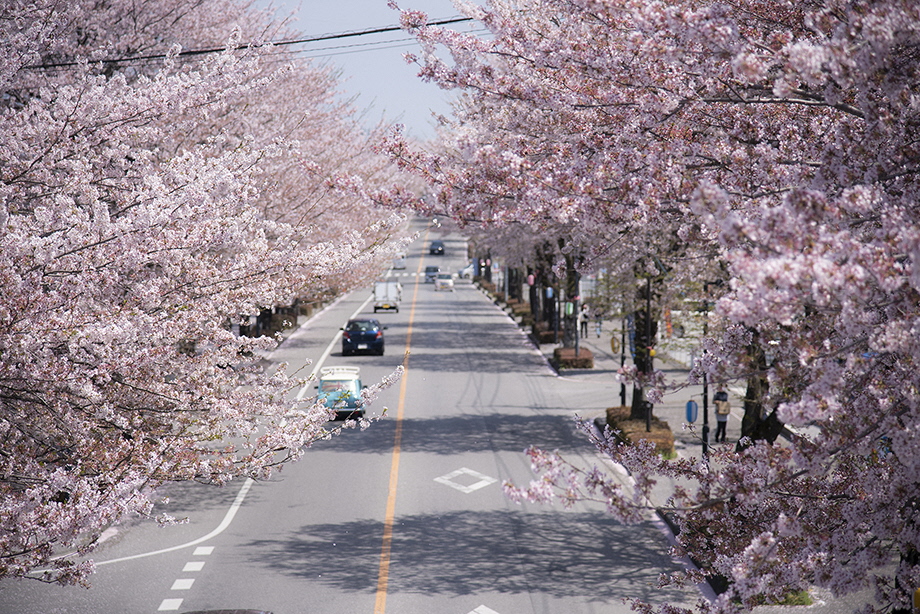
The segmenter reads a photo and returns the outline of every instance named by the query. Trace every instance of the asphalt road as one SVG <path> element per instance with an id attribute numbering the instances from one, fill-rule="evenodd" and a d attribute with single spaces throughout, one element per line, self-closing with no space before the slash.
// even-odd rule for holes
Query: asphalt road
<path id="1" fill-rule="evenodd" d="M 376 315 L 387 327 L 385 356 L 342 356 L 336 341 L 339 327 L 356 312 L 373 316 L 369 289 L 354 292 L 320 313 L 288 338 L 271 359 L 313 371 L 332 343 L 323 365 L 359 365 L 365 383 L 378 381 L 406 360 L 407 370 L 402 380 L 383 392 L 368 413 L 387 411 L 387 417 L 363 431 L 350 430 L 310 448 L 302 460 L 263 483 L 236 481 L 223 488 L 176 484 L 163 492 L 171 498 L 161 509 L 190 522 L 165 528 L 136 520 L 117 526 L 93 556 L 99 565 L 90 589 L 52 586 L 30 581 L 0 582 L 0 614 L 144 614 L 225 608 L 259 608 L 279 614 L 585 614 L 630 612 L 629 598 L 688 605 L 699 597 L 695 590 L 655 589 L 658 574 L 679 567 L 666 553 L 668 542 L 654 523 L 623 527 L 594 505 L 577 505 L 574 509 L 514 504 L 502 494 L 502 480 L 525 484 L 533 477 L 523 450 L 530 444 L 563 451 L 569 458 L 589 465 L 597 462 L 591 447 L 577 430 L 571 417 L 605 407 L 599 391 L 555 376 L 517 327 L 469 282 L 459 281 L 454 292 L 438 292 L 415 275 L 430 263 L 455 273 L 467 263 L 464 239 L 433 228 L 410 249 L 406 271 L 396 272 L 404 285 L 401 310 Z M 426 243 L 436 237 L 446 241 L 446 256 L 429 256 Z"/>

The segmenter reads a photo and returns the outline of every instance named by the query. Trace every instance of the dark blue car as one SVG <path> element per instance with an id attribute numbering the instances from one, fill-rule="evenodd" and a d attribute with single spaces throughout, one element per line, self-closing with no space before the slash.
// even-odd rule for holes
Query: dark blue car
<path id="1" fill-rule="evenodd" d="M 360 352 L 365 352 L 380 355 L 384 354 L 384 328 L 377 319 L 368 318 L 366 319 L 352 319 L 343 327 L 342 344 L 342 355 L 348 355 Z"/>

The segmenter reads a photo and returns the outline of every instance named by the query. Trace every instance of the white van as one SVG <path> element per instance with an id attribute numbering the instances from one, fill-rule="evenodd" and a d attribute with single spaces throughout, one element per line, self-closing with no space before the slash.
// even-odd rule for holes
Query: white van
<path id="1" fill-rule="evenodd" d="M 374 314 L 381 310 L 395 310 L 398 314 L 402 287 L 400 282 L 388 280 L 375 282 L 374 287 Z"/>

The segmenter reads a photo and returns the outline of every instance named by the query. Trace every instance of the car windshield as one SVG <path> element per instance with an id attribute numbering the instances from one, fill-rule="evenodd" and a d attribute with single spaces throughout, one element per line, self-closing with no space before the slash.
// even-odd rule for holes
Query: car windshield
<path id="1" fill-rule="evenodd" d="M 452 275 L 448 274 L 439 274 L 438 277 L 438 279 L 450 279 Z"/>
<path id="2" fill-rule="evenodd" d="M 426 273 L 436 273 L 440 270 L 438 269 L 440 268 L 436 267 L 428 266 L 430 267 L 426 267 Z"/>
<path id="3" fill-rule="evenodd" d="M 352 321 L 354 322 L 349 322 L 346 328 L 347 332 L 368 332 L 377 330 L 377 324 L 373 322 L 369 321 Z"/>
<path id="4" fill-rule="evenodd" d="M 320 392 L 324 393 L 343 392 L 354 394 L 357 392 L 357 385 L 355 380 L 322 380 L 320 387 Z"/>

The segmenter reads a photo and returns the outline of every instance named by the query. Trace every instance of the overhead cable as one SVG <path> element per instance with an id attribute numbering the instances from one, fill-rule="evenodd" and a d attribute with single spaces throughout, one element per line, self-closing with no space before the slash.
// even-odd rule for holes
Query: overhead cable
<path id="1" fill-rule="evenodd" d="M 277 47 L 349 38 L 383 33 L 394 32 L 403 30 L 402 26 L 387 26 L 363 30 L 321 35 L 306 38 L 263 43 L 264 45 Z M 171 55 L 167 53 L 154 54 L 121 58 L 112 58 L 88 61 L 91 64 L 114 64 L 164 59 Z M 214 48 L 196 49 L 177 52 L 173 57 L 189 57 L 228 51 L 226 47 Z M 25 69 L 44 69 L 70 67 L 80 65 L 83 61 L 68 61 L 24 66 Z M 474 19 L 467 17 L 458 17 L 430 22 L 425 25 L 434 26 L 447 25 L 472 21 Z M 232 49 L 238 51 L 261 45 L 241 44 Z"/>

